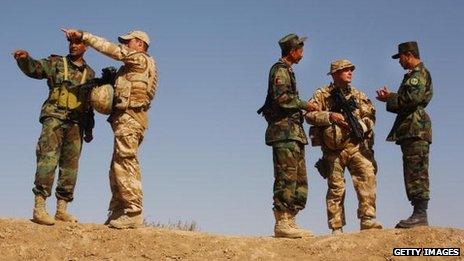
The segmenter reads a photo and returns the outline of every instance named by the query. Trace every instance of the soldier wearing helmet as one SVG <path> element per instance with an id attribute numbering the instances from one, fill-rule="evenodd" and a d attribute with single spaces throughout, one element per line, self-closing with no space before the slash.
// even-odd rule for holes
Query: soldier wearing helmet
<path id="1" fill-rule="evenodd" d="M 148 36 L 144 31 L 135 30 L 119 37 L 120 44 L 112 43 L 103 38 L 94 35 L 88 32 L 79 31 L 74 29 L 63 30 L 68 39 L 80 39 L 89 46 L 101 53 L 124 63 L 117 72 L 114 90 L 114 99 L 112 111 L 108 119 L 114 132 L 114 148 L 109 177 L 112 194 L 112 198 L 109 205 L 109 214 L 106 223 L 111 227 L 123 229 L 139 227 L 143 222 L 142 213 L 142 189 L 140 168 L 137 157 L 139 147 L 143 139 L 144 133 L 148 126 L 148 110 L 156 92 L 158 77 L 155 60 L 146 52 L 151 42 Z"/>
<path id="2" fill-rule="evenodd" d="M 328 187 L 326 198 L 328 225 L 333 234 L 339 234 L 343 232 L 342 228 L 346 224 L 344 209 L 345 187 L 344 169 L 348 168 L 352 178 L 359 202 L 357 211 L 361 229 L 379 229 L 383 226 L 374 219 L 376 215 L 376 164 L 373 151 L 375 115 L 375 110 L 371 102 L 365 94 L 351 85 L 352 78 L 355 67 L 348 59 L 332 61 L 328 75 L 332 76 L 333 82 L 317 90 L 309 101 L 318 105 L 322 110 L 306 113 L 306 121 L 312 125 L 310 129 L 310 136 L 313 146 L 321 146 L 323 156 L 316 165 L 321 175 L 327 179 Z M 353 138 L 350 127 L 345 118 L 341 113 L 339 106 L 333 96 L 333 92 L 336 88 L 347 100 L 353 99 L 356 107 L 352 113 L 362 128 L 363 139 L 360 141 Z"/>

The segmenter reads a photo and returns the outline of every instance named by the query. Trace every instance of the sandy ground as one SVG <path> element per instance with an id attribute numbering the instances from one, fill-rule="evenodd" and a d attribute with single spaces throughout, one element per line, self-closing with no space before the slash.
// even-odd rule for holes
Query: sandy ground
<path id="1" fill-rule="evenodd" d="M 462 252 L 464 248 L 464 230 L 460 229 L 431 227 L 424 227 L 407 230 L 389 229 L 348 233 L 338 236 L 327 235 L 301 239 L 278 239 L 271 237 L 240 237 L 216 235 L 198 232 L 191 232 L 161 229 L 150 227 L 139 228 L 134 230 L 114 230 L 103 225 L 91 224 L 75 224 L 59 223 L 54 226 L 43 226 L 35 224 L 28 220 L 8 219 L 0 219 L 0 260 L 230 260 L 392 260 L 408 260 L 412 258 L 394 257 L 391 250 L 396 247 L 461 247 L 461 257 L 436 257 L 432 258 L 422 257 L 414 258 L 418 260 L 464 260 Z"/>

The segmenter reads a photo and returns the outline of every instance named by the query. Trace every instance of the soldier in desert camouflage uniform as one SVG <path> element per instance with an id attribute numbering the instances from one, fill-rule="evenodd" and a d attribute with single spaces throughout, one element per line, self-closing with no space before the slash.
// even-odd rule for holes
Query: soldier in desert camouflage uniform
<path id="1" fill-rule="evenodd" d="M 69 46 L 69 55 L 65 56 L 52 55 L 46 59 L 36 60 L 30 57 L 27 51 L 21 50 L 15 51 L 14 55 L 19 67 L 27 76 L 37 79 L 46 79 L 49 90 L 48 98 L 43 104 L 40 117 L 42 125 L 42 131 L 36 148 L 37 162 L 37 168 L 35 176 L 35 186 L 33 190 L 35 197 L 35 204 L 32 221 L 40 224 L 51 225 L 55 224 L 55 219 L 46 212 L 45 199 L 50 196 L 54 179 L 56 166 L 59 166 L 58 184 L 56 188 L 57 206 L 56 219 L 69 222 L 77 222 L 76 218 L 70 215 L 66 210 L 68 202 L 72 201 L 77 177 L 78 165 L 83 139 L 88 143 L 93 139 L 92 130 L 94 125 L 93 112 L 88 102 L 88 91 L 78 88 L 69 88 L 83 83 L 94 77 L 94 71 L 88 66 L 83 58 L 86 48 L 85 44 L 80 41 L 70 41 Z"/>
<path id="2" fill-rule="evenodd" d="M 305 160 L 305 147 L 307 140 L 302 124 L 303 120 L 302 110 L 308 111 L 316 109 L 313 105 L 299 98 L 294 72 L 291 66 L 299 62 L 303 55 L 303 48 L 305 37 L 300 38 L 294 34 L 289 34 L 278 41 L 282 51 L 282 58 L 271 67 L 268 84 L 268 92 L 265 104 L 258 112 L 264 115 L 268 123 L 265 139 L 266 144 L 273 147 L 274 175 L 275 179 L 274 186 L 274 213 L 276 221 L 274 231 L 276 237 L 298 238 L 311 233 L 299 228 L 295 221 L 297 213 L 305 208 L 308 190 Z"/>
<path id="3" fill-rule="evenodd" d="M 64 31 L 68 38 L 81 40 L 89 46 L 99 52 L 124 63 L 117 72 L 114 97 L 115 100 L 113 110 L 108 120 L 114 132 L 114 150 L 109 174 L 112 197 L 109 207 L 110 215 L 105 223 L 114 228 L 134 228 L 139 226 L 143 223 L 142 212 L 142 189 L 140 168 L 137 156 L 138 150 L 148 126 L 148 110 L 156 91 L 158 78 L 155 60 L 147 52 L 150 41 L 148 35 L 141 31 L 132 31 L 118 39 L 121 44 L 112 43 L 90 33 L 70 29 Z"/>
<path id="4" fill-rule="evenodd" d="M 414 207 L 413 213 L 408 219 L 400 221 L 396 226 L 398 228 L 409 228 L 423 225 L 428 226 L 427 212 L 429 197 L 429 177 L 428 173 L 429 151 L 429 147 L 432 140 L 432 134 L 431 121 L 429 116 L 425 110 L 433 95 L 432 79 L 429 72 L 421 61 L 418 46 L 416 42 L 405 42 L 398 45 L 398 53 L 392 56 L 393 59 L 399 59 L 399 62 L 403 68 L 409 70 L 405 75 L 397 93 L 390 92 L 386 86 L 377 91 L 379 101 L 386 102 L 387 111 L 397 114 L 394 124 L 387 138 L 387 141 L 393 141 L 400 145 L 403 155 L 404 180 L 408 199 Z"/>
<path id="5" fill-rule="evenodd" d="M 307 122 L 313 125 L 310 130 L 313 146 L 321 146 L 323 157 L 316 165 L 322 176 L 327 179 L 328 188 L 326 197 L 328 224 L 333 234 L 339 234 L 343 232 L 342 227 L 346 224 L 344 207 L 345 185 L 344 171 L 347 167 L 352 178 L 359 202 L 357 215 L 360 220 L 361 229 L 383 228 L 381 224 L 374 219 L 376 215 L 376 164 L 373 151 L 375 115 L 375 111 L 371 102 L 363 92 L 350 85 L 355 67 L 350 61 L 343 59 L 332 62 L 329 75 L 332 75 L 333 81 L 330 85 L 321 88 L 316 91 L 310 102 L 318 105 L 322 110 L 306 113 Z M 364 139 L 356 142 L 351 136 L 347 121 L 339 110 L 332 93 L 337 87 L 347 100 L 353 98 L 357 108 L 352 112 L 362 128 Z"/>

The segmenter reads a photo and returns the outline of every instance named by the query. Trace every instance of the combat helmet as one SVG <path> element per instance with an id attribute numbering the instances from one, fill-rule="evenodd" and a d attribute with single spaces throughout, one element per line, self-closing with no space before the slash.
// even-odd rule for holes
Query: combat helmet
<path id="1" fill-rule="evenodd" d="M 105 84 L 92 89 L 90 96 L 90 103 L 93 108 L 98 112 L 105 115 L 109 115 L 112 111 L 113 103 L 114 90 L 111 84 Z"/>

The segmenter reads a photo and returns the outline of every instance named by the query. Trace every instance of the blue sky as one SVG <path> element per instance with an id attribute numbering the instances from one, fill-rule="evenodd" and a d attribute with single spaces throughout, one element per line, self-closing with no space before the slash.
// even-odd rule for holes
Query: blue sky
<path id="1" fill-rule="evenodd" d="M 150 124 L 140 152 L 144 193 L 144 215 L 150 220 L 163 222 L 196 221 L 202 231 L 235 235 L 271 235 L 273 227 L 272 204 L 273 173 L 271 148 L 264 144 L 265 121 L 254 112 L 262 105 L 266 94 L 268 70 L 281 53 L 276 41 L 290 32 L 308 36 L 303 60 L 295 68 L 301 98 L 306 99 L 319 87 L 330 82 L 327 72 L 331 60 L 348 57 L 356 66 L 353 84 L 374 100 L 376 88 L 386 85 L 396 91 L 405 71 L 391 57 L 400 42 L 415 40 L 419 42 L 422 59 L 431 72 L 434 85 L 434 97 L 427 109 L 433 121 L 433 141 L 430 162 L 431 198 L 429 222 L 435 226 L 464 228 L 464 211 L 458 201 L 463 198 L 464 177 L 459 170 L 464 144 L 461 134 L 463 129 L 461 76 L 464 65 L 463 48 L 464 22 L 462 1 L 235 1 L 205 1 L 44 1 L 40 3 L 25 1 L 3 1 L 0 18 L 1 24 L 0 67 L 2 82 L 0 153 L 0 217 L 30 218 L 33 201 L 32 188 L 35 169 L 35 147 L 41 128 L 38 118 L 41 105 L 47 95 L 46 82 L 28 78 L 19 71 L 10 53 L 17 48 L 27 49 L 34 58 L 67 53 L 67 43 L 58 28 L 71 27 L 86 30 L 114 41 L 122 34 L 132 29 L 142 29 L 150 35 L 152 43 L 149 52 L 157 59 L 160 76 L 159 87 L 150 112 Z M 93 143 L 84 145 L 75 197 L 70 209 L 82 222 L 101 223 L 105 220 L 110 193 L 108 181 L 108 171 L 112 148 L 112 133 L 104 115 L 97 115 Z M 411 209 L 404 191 L 400 148 L 384 140 L 393 123 L 395 115 L 386 112 L 383 104 L 373 101 L 377 111 L 375 155 L 379 165 L 377 204 L 378 219 L 388 227 L 393 227 L 397 220 L 409 216 Z M 309 184 L 308 206 L 299 216 L 299 224 L 319 234 L 328 233 L 325 205 L 326 182 L 315 172 L 314 164 L 321 155 L 319 148 L 306 147 Z M 357 201 L 349 175 L 346 171 L 347 186 L 346 207 L 347 221 L 346 232 L 360 229 L 356 214 Z M 86 60 L 98 72 L 104 67 L 121 65 L 89 49 Z M 53 211 L 55 200 L 54 196 L 48 200 L 49 210 Z"/>

